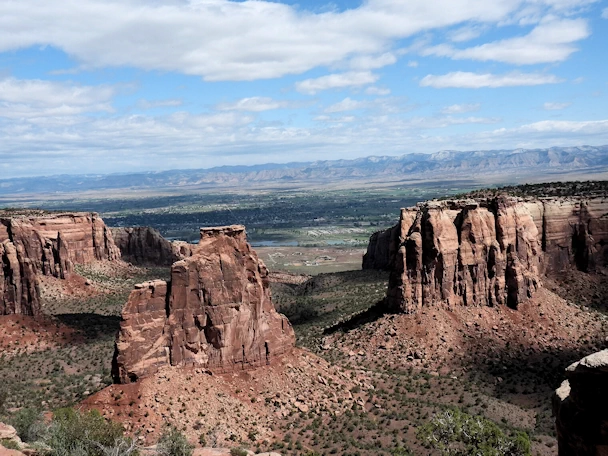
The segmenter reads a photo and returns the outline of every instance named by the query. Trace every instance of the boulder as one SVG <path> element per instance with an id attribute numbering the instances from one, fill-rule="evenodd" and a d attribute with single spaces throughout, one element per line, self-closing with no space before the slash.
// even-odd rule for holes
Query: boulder
<path id="1" fill-rule="evenodd" d="M 559 456 L 585 456 L 608 455 L 608 392 L 606 388 L 608 381 L 608 350 L 604 350 L 592 354 L 569 366 L 566 370 L 566 379 L 556 391 L 553 400 L 553 409 L 556 420 L 556 427 L 558 439 Z"/>

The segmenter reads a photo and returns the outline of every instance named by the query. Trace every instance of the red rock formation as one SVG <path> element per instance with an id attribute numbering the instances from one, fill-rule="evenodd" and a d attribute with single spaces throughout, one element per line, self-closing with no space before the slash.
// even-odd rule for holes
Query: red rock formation
<path id="1" fill-rule="evenodd" d="M 127 228 L 111 228 L 112 235 L 115 243 L 121 252 L 122 259 L 137 265 L 171 265 L 175 262 L 192 255 L 192 246 L 184 242 L 172 242 L 167 240 L 155 229 L 148 227 L 129 227 Z"/>
<path id="2" fill-rule="evenodd" d="M 590 355 L 571 365 L 566 370 L 566 379 L 557 390 L 553 400 L 553 409 L 556 420 L 556 427 L 558 439 L 558 456 L 592 456 L 608 454 L 608 394 L 606 388 L 608 380 L 608 349 Z"/>
<path id="3" fill-rule="evenodd" d="M 608 198 L 595 198 L 590 200 L 567 198 L 560 199 L 524 200 L 504 196 L 492 199 L 423 203 L 412 209 L 402 210 L 400 223 L 391 229 L 373 235 L 363 262 L 363 268 L 388 269 L 392 271 L 387 296 L 389 305 L 392 309 L 405 312 L 414 312 L 422 306 L 437 302 L 449 305 L 492 305 L 506 304 L 514 308 L 530 296 L 538 286 L 543 273 L 556 274 L 574 267 L 586 271 L 602 270 L 608 265 Z"/>
<path id="4" fill-rule="evenodd" d="M 398 251 L 391 260 L 392 268 L 387 296 L 387 305 L 394 310 L 407 313 L 414 312 L 427 305 L 440 302 L 446 305 L 491 306 L 505 304 L 515 308 L 532 294 L 539 284 L 541 253 L 541 246 L 536 226 L 528 210 L 513 199 L 504 197 L 489 201 L 478 202 L 471 200 L 451 202 L 432 202 L 421 204 L 416 208 L 401 211 L 401 222 L 393 229 L 392 242 L 387 251 Z"/>
<path id="5" fill-rule="evenodd" d="M 19 314 L 32 316 L 38 314 L 40 309 L 40 296 L 38 280 L 32 262 L 24 255 L 22 246 L 15 246 L 10 240 L 6 240 L 0 243 L 0 315 Z"/>
<path id="6" fill-rule="evenodd" d="M 244 226 L 235 226 L 201 229 L 201 239 L 190 257 L 172 264 L 171 283 L 160 281 L 151 281 L 136 286 L 123 310 L 121 326 L 113 362 L 113 375 L 116 382 L 126 383 L 156 372 L 160 366 L 183 366 L 192 365 L 219 371 L 225 371 L 266 364 L 270 359 L 291 349 L 295 342 L 295 336 L 288 320 L 276 312 L 271 301 L 267 269 L 247 243 Z"/>
<path id="7" fill-rule="evenodd" d="M 53 214 L 38 212 L 16 212 L 0 211 L 0 237 L 2 264 L 1 278 L 3 283 L 0 295 L 0 314 L 19 313 L 34 315 L 39 311 L 39 295 L 36 274 L 50 275 L 64 279 L 73 269 L 74 264 L 87 264 L 101 260 L 116 260 L 120 258 L 120 252 L 114 244 L 111 234 L 100 217 L 93 213 L 71 213 Z"/>

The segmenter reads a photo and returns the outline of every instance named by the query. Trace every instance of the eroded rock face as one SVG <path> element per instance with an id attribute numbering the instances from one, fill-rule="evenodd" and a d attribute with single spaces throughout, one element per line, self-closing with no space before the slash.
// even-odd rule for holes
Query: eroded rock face
<path id="1" fill-rule="evenodd" d="M 171 265 L 175 262 L 192 255 L 192 246 L 184 242 L 172 242 L 166 239 L 156 230 L 150 227 L 129 227 L 127 228 L 111 228 L 111 230 L 115 244 L 120 250 L 122 259 L 137 265 Z"/>
<path id="2" fill-rule="evenodd" d="M 503 197 L 487 201 L 426 202 L 410 209 L 402 209 L 399 224 L 392 230 L 388 252 L 397 252 L 389 257 L 391 274 L 387 296 L 387 304 L 391 310 L 408 313 L 416 312 L 423 306 L 439 303 L 449 306 L 465 305 L 472 306 L 483 306 L 508 305 L 515 308 L 532 294 L 540 284 L 541 246 L 536 225 L 529 211 L 514 199 Z"/>
<path id="3" fill-rule="evenodd" d="M 538 200 L 524 200 L 503 196 L 487 200 L 469 200 L 423 203 L 414 208 L 402 210 L 400 223 L 391 229 L 373 235 L 363 262 L 363 268 L 388 269 L 392 271 L 387 295 L 389 306 L 396 311 L 413 312 L 422 306 L 440 302 L 450 305 L 496 305 L 505 304 L 515 308 L 530 296 L 539 285 L 543 274 L 559 274 L 574 267 L 586 271 L 596 271 L 608 267 L 608 199 L 596 198 L 589 200 L 571 198 Z"/>
<path id="4" fill-rule="evenodd" d="M 608 454 L 608 391 L 606 387 L 608 380 L 608 349 L 590 355 L 571 365 L 566 370 L 566 379 L 557 390 L 553 399 L 553 409 L 556 420 L 556 427 L 558 438 L 559 456 L 592 456 Z"/>
<path id="5" fill-rule="evenodd" d="M 201 242 L 194 248 L 192 256 L 173 264 L 170 283 L 156 280 L 138 285 L 131 294 L 122 314 L 122 320 L 113 363 L 113 375 L 116 382 L 127 383 L 155 372 L 162 366 L 197 366 L 217 371 L 227 371 L 262 365 L 291 349 L 295 343 L 294 332 L 288 320 L 276 312 L 271 301 L 267 269 L 248 244 L 243 226 L 235 226 L 201 229 Z"/>
<path id="6" fill-rule="evenodd" d="M 120 258 L 120 253 L 103 221 L 97 214 L 89 213 L 38 214 L 7 212 L 0 211 L 0 315 L 15 313 L 30 315 L 37 315 L 40 305 L 37 274 L 50 275 L 63 279 L 73 270 L 74 264 L 86 264 L 102 260 L 116 260 Z"/>

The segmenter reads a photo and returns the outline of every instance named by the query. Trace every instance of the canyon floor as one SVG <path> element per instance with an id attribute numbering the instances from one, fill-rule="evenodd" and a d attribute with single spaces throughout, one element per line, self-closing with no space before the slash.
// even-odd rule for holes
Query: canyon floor
<path id="1" fill-rule="evenodd" d="M 311 277 L 276 274 L 272 286 L 274 305 L 289 317 L 296 331 L 298 350 L 270 366 L 232 374 L 212 375 L 205 370 L 167 369 L 134 385 L 111 385 L 110 366 L 120 311 L 133 284 L 151 278 L 166 277 L 168 269 L 101 263 L 93 267 L 77 269 L 79 274 L 66 282 L 50 278 L 44 285 L 43 304 L 47 318 L 35 321 L 25 317 L 3 317 L 0 343 L 3 353 L 0 370 L 5 407 L 9 412 L 24 407 L 41 407 L 46 410 L 69 405 L 99 408 L 108 417 L 122 421 L 127 431 L 146 443 L 153 442 L 167 421 L 178 425 L 194 443 L 227 447 L 242 446 L 258 451 L 276 450 L 288 456 L 307 453 L 348 455 L 365 454 L 434 454 L 416 437 L 417 429 L 439 411 L 452 407 L 493 420 L 507 433 L 524 430 L 532 437 L 534 455 L 556 455 L 557 451 L 550 408 L 552 392 L 563 378 L 563 369 L 572 362 L 607 345 L 608 321 L 604 313 L 605 279 L 577 272 L 560 281 L 547 281 L 544 288 L 517 310 L 502 308 L 433 308 L 415 316 L 384 314 L 378 304 L 385 295 L 388 274 L 378 271 L 347 271 L 322 274 Z"/>

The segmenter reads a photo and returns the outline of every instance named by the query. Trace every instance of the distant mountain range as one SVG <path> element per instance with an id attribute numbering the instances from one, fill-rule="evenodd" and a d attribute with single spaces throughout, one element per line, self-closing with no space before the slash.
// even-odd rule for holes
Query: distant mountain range
<path id="1" fill-rule="evenodd" d="M 595 173 L 608 171 L 608 145 L 603 146 L 557 147 L 545 149 L 527 149 L 480 151 L 443 151 L 432 154 L 415 153 L 399 156 L 373 156 L 355 159 L 246 166 L 226 166 L 207 169 L 184 170 L 100 175 L 59 175 L 43 177 L 0 179 L 0 195 L 67 193 L 102 190 L 133 189 L 179 189 L 246 188 L 252 186 L 274 186 L 278 188 L 302 185 L 312 185 L 343 181 L 390 181 L 451 178 L 476 178 L 493 175 L 552 175 L 578 171 Z"/>

